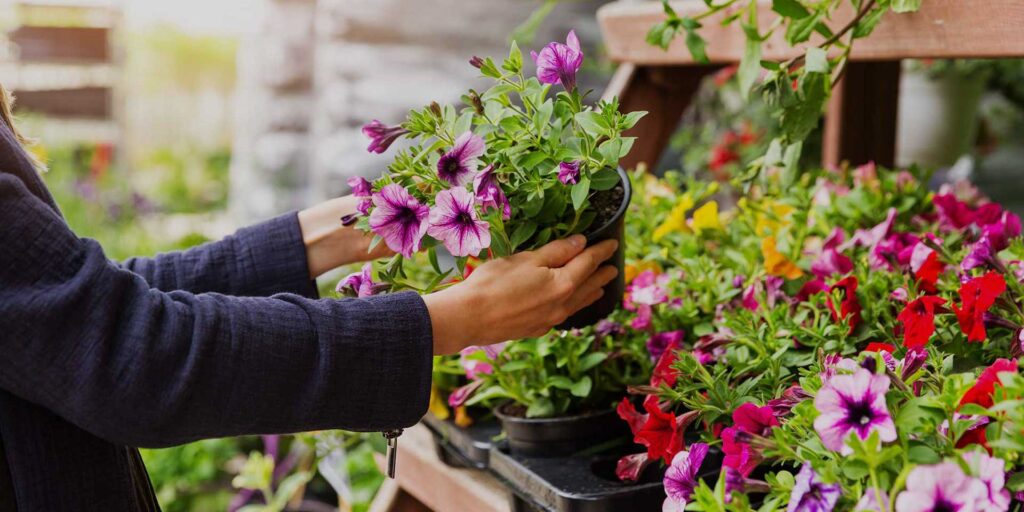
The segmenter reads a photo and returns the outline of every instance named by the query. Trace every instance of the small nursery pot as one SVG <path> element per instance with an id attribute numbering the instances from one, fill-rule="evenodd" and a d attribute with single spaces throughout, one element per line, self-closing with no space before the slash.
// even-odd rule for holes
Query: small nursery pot
<path id="1" fill-rule="evenodd" d="M 588 246 L 609 239 L 616 239 L 619 243 L 618 248 L 615 253 L 605 264 L 614 265 L 618 270 L 618 276 L 604 287 L 604 294 L 596 302 L 572 315 L 555 329 L 564 330 L 592 325 L 605 318 L 612 313 L 621 301 L 625 291 L 624 264 L 625 240 L 624 232 L 626 212 L 631 200 L 632 190 L 628 175 L 621 167 L 617 170 L 623 189 L 623 195 L 621 204 L 612 218 L 587 234 Z"/>
<path id="2" fill-rule="evenodd" d="M 613 409 L 558 418 L 527 418 L 506 414 L 502 405 L 493 410 L 506 435 L 510 451 L 516 456 L 547 457 L 559 457 L 568 456 L 628 434 L 628 425 L 620 419 Z"/>

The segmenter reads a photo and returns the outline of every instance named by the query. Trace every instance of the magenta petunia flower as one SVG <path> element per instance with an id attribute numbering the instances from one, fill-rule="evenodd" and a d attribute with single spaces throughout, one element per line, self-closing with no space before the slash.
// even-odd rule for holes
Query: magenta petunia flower
<path id="1" fill-rule="evenodd" d="M 455 389 L 449 396 L 448 402 L 450 407 L 455 408 L 459 407 L 465 404 L 484 383 L 484 380 L 474 380 L 469 383 L 461 387 Z"/>
<path id="2" fill-rule="evenodd" d="M 352 195 L 360 200 L 356 210 L 363 215 L 367 215 L 372 205 L 372 186 L 368 180 L 360 176 L 356 176 L 348 178 L 347 183 L 351 189 Z"/>
<path id="3" fill-rule="evenodd" d="M 389 126 L 385 125 L 378 120 L 374 120 L 363 126 L 362 133 L 371 139 L 370 144 L 367 149 L 370 152 L 379 154 L 385 152 L 391 145 L 395 141 L 402 136 L 410 132 L 400 126 Z"/>
<path id="4" fill-rule="evenodd" d="M 788 388 L 776 399 L 769 400 L 766 404 L 777 418 L 787 416 L 796 405 L 811 397 L 799 384 L 793 384 Z"/>
<path id="5" fill-rule="evenodd" d="M 893 270 L 906 267 L 910 262 L 914 247 L 918 245 L 920 240 L 917 236 L 907 233 L 895 233 L 889 235 L 874 246 L 869 256 L 869 262 L 873 270 Z"/>
<path id="6" fill-rule="evenodd" d="M 440 157 L 437 164 L 438 176 L 446 182 L 454 186 L 464 185 L 474 178 L 479 166 L 478 158 L 484 154 L 486 148 L 484 141 L 481 137 L 467 131 L 457 138 L 452 149 Z"/>
<path id="7" fill-rule="evenodd" d="M 1020 217 L 1011 212 L 1004 211 L 998 220 L 985 226 L 983 230 L 984 236 L 988 238 L 995 252 L 1001 251 L 1009 247 L 1009 240 L 1021 236 L 1022 229 Z"/>
<path id="8" fill-rule="evenodd" d="M 531 52 L 532 57 L 537 66 L 537 77 L 541 83 L 550 84 L 560 84 L 568 91 L 576 89 L 576 75 L 582 64 L 584 55 L 581 50 L 580 43 L 574 31 L 570 31 L 565 44 L 554 42 L 547 44 L 539 53 Z"/>
<path id="9" fill-rule="evenodd" d="M 493 165 L 489 165 L 475 175 L 473 183 L 473 188 L 476 199 L 482 210 L 485 213 L 491 209 L 498 209 L 502 211 L 503 218 L 506 220 L 510 219 L 511 209 L 509 201 L 494 175 L 494 169 Z"/>
<path id="10" fill-rule="evenodd" d="M 407 190 L 398 184 L 389 184 L 371 197 L 375 207 L 369 218 L 370 227 L 373 232 L 381 237 L 387 246 L 394 251 L 406 257 L 410 257 L 419 250 L 421 240 L 427 230 L 427 217 L 430 209 L 411 196 Z"/>
<path id="11" fill-rule="evenodd" d="M 558 178 L 564 185 L 574 185 L 579 182 L 580 172 L 580 161 L 574 161 L 572 162 L 560 162 Z"/>
<path id="12" fill-rule="evenodd" d="M 362 268 L 360 272 L 354 273 L 349 275 L 339 282 L 336 288 L 337 292 L 346 296 L 362 298 L 372 296 L 376 294 L 381 289 L 381 285 L 374 283 L 372 276 L 372 263 L 366 263 Z"/>
<path id="13" fill-rule="evenodd" d="M 646 343 L 647 348 L 651 357 L 652 361 L 656 361 L 668 350 L 674 350 L 680 346 L 684 335 L 682 330 L 677 330 L 673 331 L 658 333 L 650 337 Z"/>
<path id="14" fill-rule="evenodd" d="M 460 364 L 465 371 L 467 379 L 476 380 L 478 376 L 493 373 L 493 365 L 489 362 L 469 357 L 478 352 L 483 352 L 489 360 L 495 360 L 504 349 L 505 343 L 500 343 L 481 347 L 477 346 L 470 346 L 460 351 Z"/>
<path id="15" fill-rule="evenodd" d="M 845 250 L 850 247 L 855 246 L 866 247 L 872 249 L 891 234 L 898 212 L 895 208 L 890 208 L 884 221 L 869 230 L 858 230 L 850 240 L 843 244 L 841 250 Z"/>
<path id="16" fill-rule="evenodd" d="M 475 197 L 465 189 L 460 187 L 442 191 L 436 196 L 435 205 L 430 211 L 427 233 L 434 238 L 442 242 L 447 250 L 455 257 L 475 256 L 482 250 L 490 247 L 491 237 L 488 223 L 479 219 L 475 206 Z"/>
<path id="17" fill-rule="evenodd" d="M 671 465 L 666 471 L 663 482 L 667 496 L 663 505 L 663 512 L 672 511 L 684 512 L 688 500 L 692 498 L 697 482 L 697 474 L 709 450 L 709 445 L 702 443 L 691 444 L 689 451 L 680 451 L 673 457 Z"/>
<path id="18" fill-rule="evenodd" d="M 845 455 L 852 453 L 852 449 L 845 442 L 853 432 L 859 439 L 865 439 L 873 432 L 877 432 L 882 443 L 896 440 L 896 428 L 887 408 L 885 396 L 890 386 L 890 379 L 883 375 L 876 375 L 866 369 L 858 368 L 851 374 L 835 375 L 828 379 L 815 397 L 815 406 L 820 413 L 814 422 L 814 426 L 824 445 L 831 450 L 838 451 Z"/>
<path id="19" fill-rule="evenodd" d="M 843 490 L 839 484 L 827 484 L 822 482 L 817 474 L 809 464 L 805 463 L 795 478 L 795 484 L 791 492 L 790 500 L 786 512 L 829 512 L 833 509 Z"/>
<path id="20" fill-rule="evenodd" d="M 936 512 L 955 511 L 970 512 L 988 509 L 988 488 L 981 480 L 965 474 L 957 463 L 948 461 L 932 465 L 922 465 L 915 468 L 908 474 L 906 489 L 896 497 L 895 508 L 896 512 Z"/>

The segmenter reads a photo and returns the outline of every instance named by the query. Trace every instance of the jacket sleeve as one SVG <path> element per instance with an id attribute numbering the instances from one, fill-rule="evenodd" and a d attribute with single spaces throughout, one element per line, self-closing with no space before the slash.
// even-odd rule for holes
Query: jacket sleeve
<path id="1" fill-rule="evenodd" d="M 202 245 L 185 251 L 162 254 L 152 258 L 134 258 L 122 263 L 123 267 L 141 276 L 154 288 L 164 291 L 186 291 L 194 293 L 214 292 L 239 296 L 268 296 L 277 293 L 292 293 L 312 298 L 317 298 L 317 289 L 308 272 L 306 251 L 296 213 L 292 212 L 251 227 L 244 228 L 222 240 Z"/>
<path id="2" fill-rule="evenodd" d="M 133 446 L 166 447 L 202 438 L 262 433 L 281 433 L 322 429 L 380 430 L 412 425 L 426 412 L 431 378 L 432 333 L 429 315 L 419 295 L 406 293 L 360 300 L 313 300 L 286 293 L 263 299 L 161 291 L 150 287 L 143 278 L 108 261 L 96 242 L 77 238 L 50 208 L 30 194 L 19 179 L 0 173 L 0 387 L 20 397 L 50 409 L 72 423 L 108 441 Z"/>

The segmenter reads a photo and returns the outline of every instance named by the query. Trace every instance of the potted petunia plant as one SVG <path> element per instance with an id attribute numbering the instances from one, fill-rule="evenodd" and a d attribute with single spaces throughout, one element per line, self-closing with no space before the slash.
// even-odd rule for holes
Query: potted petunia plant
<path id="1" fill-rule="evenodd" d="M 622 238 L 624 215 L 632 193 L 628 177 L 617 165 L 630 150 L 635 139 L 622 135 L 642 118 L 644 112 L 621 113 L 616 99 L 586 104 L 588 93 L 579 91 L 575 79 L 584 58 L 577 36 L 571 31 L 565 43 L 554 42 L 532 54 L 537 76 L 528 78 L 521 52 L 515 43 L 500 66 L 490 58 L 475 57 L 469 62 L 494 84 L 485 91 L 468 90 L 460 107 L 435 104 L 411 112 L 404 123 L 391 127 L 374 120 L 362 131 L 371 138 L 370 151 L 382 154 L 398 139 L 406 139 L 411 145 L 398 151 L 384 175 L 372 183 L 358 177 L 349 181 L 355 195 L 361 197 L 360 216 L 345 219 L 374 234 L 379 243 L 384 243 L 397 254 L 377 270 L 380 281 L 392 289 L 432 290 L 447 278 L 464 273 L 468 258 L 491 259 L 538 247 L 550 241 L 582 232 L 592 242 L 610 238 Z M 568 320 L 563 328 L 592 324 L 612 311 L 622 293 L 622 278 L 610 283 L 602 300 Z M 435 273 L 426 282 L 414 282 L 405 272 L 403 263 L 419 251 L 425 251 Z M 445 265 L 441 248 L 454 257 L 454 265 Z M 621 249 L 613 261 L 622 267 Z"/>

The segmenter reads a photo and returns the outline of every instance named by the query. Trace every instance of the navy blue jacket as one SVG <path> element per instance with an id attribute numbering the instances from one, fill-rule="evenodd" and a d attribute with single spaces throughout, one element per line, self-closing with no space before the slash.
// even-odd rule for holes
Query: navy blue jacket
<path id="1" fill-rule="evenodd" d="M 157 504 L 136 447 L 166 447 L 205 438 L 343 428 L 373 431 L 413 425 L 426 412 L 431 378 L 432 330 L 426 307 L 419 295 L 408 293 L 357 300 L 317 300 L 296 215 L 286 215 L 192 250 L 118 264 L 107 259 L 96 241 L 79 238 L 67 227 L 44 184 L 6 126 L 0 123 L 0 509 L 25 511 L 154 510 Z"/>

